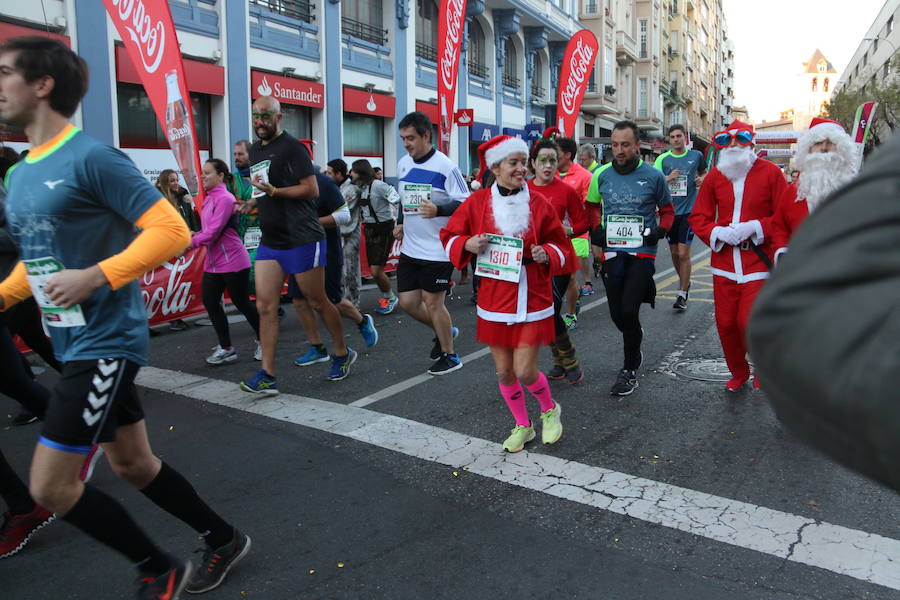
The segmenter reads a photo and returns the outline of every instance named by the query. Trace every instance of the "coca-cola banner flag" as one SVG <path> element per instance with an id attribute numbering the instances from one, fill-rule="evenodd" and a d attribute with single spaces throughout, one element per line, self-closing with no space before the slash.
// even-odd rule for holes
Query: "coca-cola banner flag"
<path id="1" fill-rule="evenodd" d="M 205 309 L 202 302 L 201 293 L 204 263 L 206 258 L 206 250 L 204 246 L 188 251 L 183 255 L 168 262 L 144 274 L 140 281 L 148 319 L 151 326 L 204 313 Z"/>
<path id="2" fill-rule="evenodd" d="M 189 191 L 193 194 L 203 194 L 198 178 L 200 167 L 196 133 L 178 40 L 167 0 L 102 0 L 141 79 L 143 85 L 170 145 Z"/>
<path id="3" fill-rule="evenodd" d="M 557 126 L 562 136 L 573 137 L 577 119 L 586 89 L 598 52 L 599 45 L 595 36 L 590 30 L 582 29 L 569 40 L 562 62 L 558 86 L 557 113 Z"/>
<path id="4" fill-rule="evenodd" d="M 441 0 L 440 4 L 438 30 L 438 112 L 439 116 L 438 131 L 438 149 L 445 154 L 449 153 L 454 111 L 459 60 L 466 6 L 466 0 Z"/>

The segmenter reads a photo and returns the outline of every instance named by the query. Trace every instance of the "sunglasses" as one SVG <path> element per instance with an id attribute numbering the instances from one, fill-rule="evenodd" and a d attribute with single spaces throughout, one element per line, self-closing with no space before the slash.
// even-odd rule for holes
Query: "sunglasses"
<path id="1" fill-rule="evenodd" d="M 753 133 L 746 130 L 739 130 L 735 135 L 727 131 L 722 131 L 715 134 L 713 138 L 713 144 L 719 148 L 724 148 L 730 145 L 731 141 L 735 139 L 739 145 L 749 145 L 753 140 Z"/>

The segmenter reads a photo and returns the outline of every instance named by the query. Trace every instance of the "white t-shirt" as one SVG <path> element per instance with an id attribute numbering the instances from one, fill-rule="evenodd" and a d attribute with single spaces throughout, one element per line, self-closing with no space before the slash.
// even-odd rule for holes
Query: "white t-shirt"
<path id="1" fill-rule="evenodd" d="M 468 188 L 457 166 L 445 155 L 435 149 L 427 159 L 417 163 L 409 154 L 405 156 L 398 162 L 398 189 L 401 198 L 400 209 L 403 214 L 403 238 L 401 248 L 401 253 L 411 258 L 433 261 L 447 262 L 448 258 L 440 241 L 439 232 L 449 222 L 449 217 L 421 218 L 418 213 L 418 206 L 425 197 L 439 207 L 455 201 L 462 202 L 468 195 Z"/>

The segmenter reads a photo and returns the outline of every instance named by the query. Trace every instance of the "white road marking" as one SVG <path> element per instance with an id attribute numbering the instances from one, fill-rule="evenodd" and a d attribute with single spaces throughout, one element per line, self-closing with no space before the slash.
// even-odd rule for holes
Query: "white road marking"
<path id="1" fill-rule="evenodd" d="M 900 541 L 767 508 L 543 454 L 524 451 L 517 454 L 505 454 L 498 443 L 374 411 L 296 395 L 260 396 L 240 391 L 236 383 L 147 366 L 139 372 L 136 383 L 145 387 L 217 404 L 338 435 L 524 488 L 733 545 L 819 568 L 900 591 Z"/>
<path id="2" fill-rule="evenodd" d="M 350 406 L 359 407 L 364 407 L 402 392 L 422 383 L 432 380 L 434 378 L 426 373 L 414 376 L 368 395 L 350 403 Z M 461 358 L 463 364 L 491 354 L 489 348 L 484 348 Z M 588 311 L 607 302 L 606 295 L 583 306 L 580 312 Z M 658 281 L 675 272 L 674 266 L 655 275 L 653 280 Z M 692 259 L 694 263 L 702 260 L 711 251 L 707 248 L 699 253 Z M 447 377 L 459 376 L 451 374 Z"/>

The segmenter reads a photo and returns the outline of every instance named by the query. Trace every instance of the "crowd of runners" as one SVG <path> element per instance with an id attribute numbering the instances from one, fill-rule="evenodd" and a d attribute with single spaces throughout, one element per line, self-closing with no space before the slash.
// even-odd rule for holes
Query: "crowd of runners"
<path id="1" fill-rule="evenodd" d="M 501 395 L 515 424 L 501 448 L 518 453 L 540 433 L 543 444 L 557 443 L 563 435 L 562 407 L 554 400 L 549 379 L 578 385 L 585 377 L 569 331 L 577 324 L 579 296 L 593 293 L 593 276 L 602 280 L 612 322 L 622 335 L 622 363 L 609 392 L 623 397 L 636 391 L 642 359 L 641 305 L 654 305 L 657 247 L 667 240 L 680 285 L 673 311 L 687 310 L 691 277 L 690 245 L 695 234 L 711 248 L 716 324 L 731 376 L 725 389 L 735 392 L 751 381 L 745 334 L 753 301 L 801 221 L 831 192 L 856 175 L 855 150 L 841 125 L 817 118 L 798 143 L 799 181 L 789 187 L 779 167 L 756 157 L 753 126 L 737 121 L 713 136 L 719 159 L 709 170 L 702 154 L 687 147 L 685 127 L 674 125 L 667 130 L 671 148 L 652 165 L 640 158 L 640 131 L 632 121 L 617 122 L 611 134 L 612 161 L 598 166 L 594 149 L 549 129 L 530 148 L 522 139 L 500 135 L 479 146 L 480 173 L 470 185 L 450 158 L 434 147 L 431 120 L 419 111 L 402 116 L 397 128 L 407 154 L 398 161 L 396 189 L 384 182 L 367 161 L 330 160 L 323 175 L 313 164 L 308 147 L 282 128 L 280 104 L 268 95 L 254 101 L 251 118 L 256 141 L 234 145 L 234 174 L 225 161 L 213 158 L 203 164 L 202 181 L 206 194 L 198 226 L 192 234 L 178 208 L 149 183 L 123 153 L 94 139 L 68 122 L 88 88 L 86 63 L 66 46 L 45 37 L 26 37 L 0 43 L 0 120 L 23 128 L 32 146 L 6 173 L 4 224 L 0 238 L 1 392 L 19 401 L 43 421 L 27 485 L 0 459 L 0 492 L 7 504 L 0 540 L 0 559 L 17 553 L 37 529 L 58 517 L 127 557 L 138 571 L 139 598 L 172 600 L 183 590 L 199 594 L 215 588 L 250 549 L 251 538 L 207 505 L 188 480 L 152 452 L 134 379 L 148 355 L 148 326 L 137 278 L 190 247 L 207 246 L 202 298 L 219 343 L 206 361 L 217 365 L 236 359 L 221 298 L 225 289 L 256 334 L 259 370 L 238 384 L 250 394 L 277 394 L 278 315 L 284 282 L 311 347 L 293 362 L 301 366 L 330 362 L 327 378 L 336 382 L 349 376 L 359 353 L 344 342 L 344 319 L 353 323 L 367 347 L 378 343 L 374 318 L 359 311 L 359 231 L 363 228 L 369 264 L 381 295 L 376 313 L 388 314 L 398 306 L 433 336 L 422 364 L 430 375 L 446 376 L 464 367 L 454 344 L 458 335 L 471 335 L 491 349 Z M 86 481 L 101 447 L 114 472 L 205 539 L 205 550 L 197 568 L 158 545 L 118 501 Z M 61 374 L 52 392 L 33 382 L 12 341 L 17 306 L 40 307 L 52 342 L 50 362 Z M 477 331 L 460 333 L 445 305 L 454 270 L 469 267 L 477 278 Z M 395 290 L 384 269 L 393 240 L 401 241 Z M 250 254 L 241 215 L 256 217 L 258 241 Z M 551 346 L 553 363 L 544 371 L 537 364 L 541 346 Z M 539 428 L 526 407 L 526 389 L 539 403 Z M 320 321 L 328 332 L 330 353 L 318 329 Z M 256 302 L 250 301 L 251 260 Z"/>

